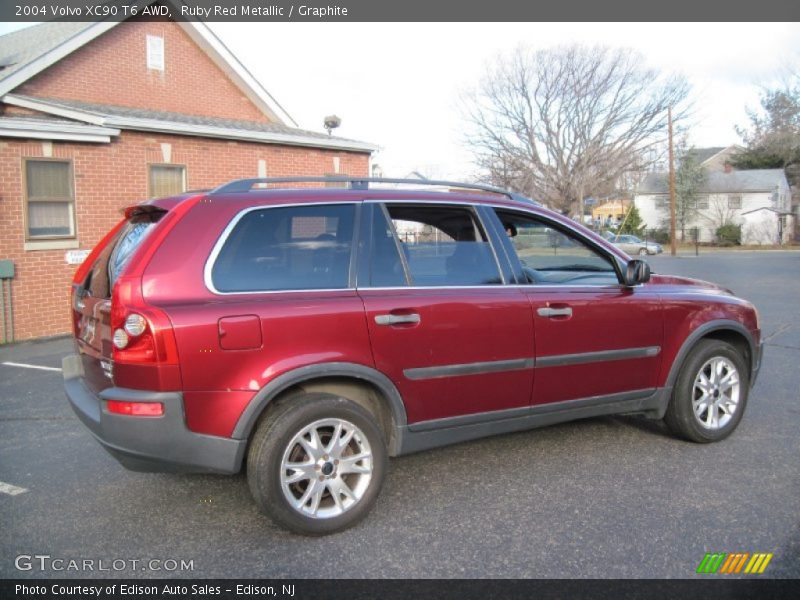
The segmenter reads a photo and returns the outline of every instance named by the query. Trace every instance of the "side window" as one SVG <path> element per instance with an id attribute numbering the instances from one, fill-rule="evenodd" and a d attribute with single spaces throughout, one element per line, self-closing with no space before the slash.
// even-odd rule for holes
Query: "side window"
<path id="1" fill-rule="evenodd" d="M 398 243 L 391 226 L 387 220 L 382 205 L 374 205 L 373 210 L 372 235 L 372 241 L 369 259 L 370 264 L 369 273 L 369 286 L 374 287 L 399 287 L 407 285 L 406 277 L 399 251 Z"/>
<path id="2" fill-rule="evenodd" d="M 259 209 L 246 213 L 238 222 L 228 236 L 212 267 L 211 278 L 214 288 L 221 292 L 248 292 L 290 290 L 345 289 L 349 287 L 349 268 L 352 245 L 355 205 L 314 205 Z"/>
<path id="3" fill-rule="evenodd" d="M 619 283 L 616 271 L 612 260 L 600 253 L 575 234 L 563 232 L 547 223 L 528 216 L 497 210 L 497 214 L 511 240 L 512 244 L 521 263 L 528 283 L 542 285 L 611 285 Z"/>
<path id="4" fill-rule="evenodd" d="M 472 286 L 501 284 L 502 280 L 491 247 L 483 230 L 470 209 L 461 207 L 444 206 L 388 205 L 387 209 L 402 250 L 412 286 Z"/>

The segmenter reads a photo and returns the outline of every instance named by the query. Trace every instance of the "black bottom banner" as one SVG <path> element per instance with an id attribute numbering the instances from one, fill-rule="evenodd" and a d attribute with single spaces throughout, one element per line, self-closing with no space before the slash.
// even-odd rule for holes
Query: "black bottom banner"
<path id="1" fill-rule="evenodd" d="M 599 598 L 613 600 L 635 599 L 706 600 L 722 598 L 797 598 L 800 591 L 800 580 L 738 579 L 666 580 L 368 580 L 137 580 L 81 579 L 77 580 L 0 580 L 0 598 L 7 600 L 14 599 L 57 598 L 63 600 L 81 600 L 90 598 L 140 600 L 150 599 L 161 600 L 180 598 L 209 598 L 230 599 L 265 598 L 321 600 L 339 598 L 379 598 L 383 600 L 419 600 L 423 598 L 452 599 L 546 599 Z"/>

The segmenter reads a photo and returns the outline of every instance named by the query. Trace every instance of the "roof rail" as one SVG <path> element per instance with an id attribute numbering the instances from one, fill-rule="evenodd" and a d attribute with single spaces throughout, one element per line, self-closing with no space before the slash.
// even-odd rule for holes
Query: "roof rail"
<path id="1" fill-rule="evenodd" d="M 337 176 L 285 177 L 263 178 L 250 178 L 234 180 L 213 189 L 210 194 L 236 193 L 249 192 L 255 186 L 261 184 L 308 183 L 347 183 L 350 189 L 361 190 L 370 190 L 370 184 L 392 184 L 426 186 L 435 186 L 487 192 L 506 196 L 511 199 L 536 204 L 540 204 L 521 195 L 502 188 L 480 184 L 472 184 L 441 180 L 419 179 L 387 178 Z"/>

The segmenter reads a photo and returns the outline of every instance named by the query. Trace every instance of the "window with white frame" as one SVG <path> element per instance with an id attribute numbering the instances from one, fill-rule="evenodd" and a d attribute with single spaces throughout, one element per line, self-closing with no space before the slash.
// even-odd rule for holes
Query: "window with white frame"
<path id="1" fill-rule="evenodd" d="M 700 210 L 705 210 L 709 209 L 709 197 L 707 196 L 702 196 L 697 198 L 697 209 Z"/>
<path id="2" fill-rule="evenodd" d="M 728 195 L 728 209 L 742 209 L 742 195 Z"/>
<path id="3" fill-rule="evenodd" d="M 147 68 L 151 70 L 165 71 L 165 65 L 164 38 L 160 36 L 148 35 L 146 37 L 147 63 Z"/>
<path id="4" fill-rule="evenodd" d="M 71 161 L 43 159 L 26 159 L 24 163 L 25 183 L 25 207 L 26 239 L 32 240 L 47 239 L 74 239 L 76 235 L 72 166 Z"/>

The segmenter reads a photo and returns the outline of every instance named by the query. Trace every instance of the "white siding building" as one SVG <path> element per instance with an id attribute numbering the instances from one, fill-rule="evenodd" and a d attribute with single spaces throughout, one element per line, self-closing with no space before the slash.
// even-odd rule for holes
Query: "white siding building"
<path id="1" fill-rule="evenodd" d="M 690 208 L 684 232 L 686 238 L 691 239 L 691 229 L 698 228 L 700 242 L 716 242 L 716 229 L 724 224 L 731 223 L 741 226 L 743 244 L 771 244 L 786 243 L 790 241 L 794 226 L 791 210 L 791 192 L 784 171 L 780 169 L 738 170 L 707 172 L 705 182 L 698 191 L 696 205 Z M 653 173 L 648 175 L 639 187 L 633 200 L 647 228 L 669 228 L 669 208 L 668 175 L 664 173 Z"/>

